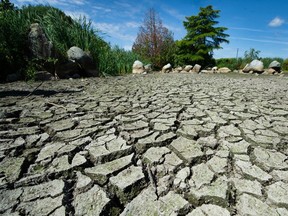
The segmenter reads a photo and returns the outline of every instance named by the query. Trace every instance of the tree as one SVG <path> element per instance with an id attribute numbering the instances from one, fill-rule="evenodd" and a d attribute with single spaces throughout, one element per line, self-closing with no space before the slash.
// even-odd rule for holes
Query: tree
<path id="1" fill-rule="evenodd" d="M 163 26 L 162 22 L 158 15 L 154 9 L 149 9 L 145 16 L 143 24 L 140 28 L 135 41 L 132 48 L 132 51 L 139 55 L 145 60 L 150 62 L 156 67 L 161 68 L 163 65 L 173 61 L 174 45 L 175 45 L 172 32 L 167 29 L 167 28 Z"/>
<path id="2" fill-rule="evenodd" d="M 215 27 L 219 22 L 214 20 L 219 17 L 220 10 L 214 10 L 211 5 L 204 8 L 200 8 L 199 14 L 195 16 L 186 17 L 186 21 L 183 22 L 184 26 L 187 31 L 186 36 L 181 40 L 176 42 L 177 48 L 176 61 L 180 64 L 192 64 L 197 63 L 203 66 L 207 66 L 213 62 L 213 49 L 221 49 L 220 43 L 230 43 L 226 38 L 230 35 L 223 33 L 228 29 L 224 27 Z"/>
<path id="3" fill-rule="evenodd" d="M 10 1 L 8 0 L 1 0 L 0 5 L 0 11 L 13 10 L 15 9 L 14 4 L 10 3 Z"/>
<path id="4" fill-rule="evenodd" d="M 258 59 L 259 59 L 259 55 L 261 51 L 257 50 L 253 49 L 255 48 L 250 48 L 250 49 L 249 51 L 245 51 L 244 53 L 244 57 L 245 61 L 250 62 L 253 60 Z"/>

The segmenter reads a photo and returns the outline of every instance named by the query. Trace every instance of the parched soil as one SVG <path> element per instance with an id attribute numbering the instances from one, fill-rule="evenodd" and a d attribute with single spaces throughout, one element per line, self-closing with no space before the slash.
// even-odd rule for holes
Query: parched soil
<path id="1" fill-rule="evenodd" d="M 0 85 L 0 215 L 148 215 L 204 215 L 267 215 L 271 216 L 288 215 L 288 77 L 231 74 L 227 75 L 215 74 L 150 74 L 119 77 L 52 81 L 32 84 L 21 82 Z"/>

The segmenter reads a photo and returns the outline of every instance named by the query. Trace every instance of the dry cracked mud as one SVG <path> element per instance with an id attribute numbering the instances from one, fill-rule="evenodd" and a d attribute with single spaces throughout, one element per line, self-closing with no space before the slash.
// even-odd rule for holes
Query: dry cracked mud
<path id="1" fill-rule="evenodd" d="M 224 215 L 256 215 L 283 216 L 288 214 L 288 77 L 254 76 L 250 75 L 158 74 L 77 80 L 64 80 L 29 84 L 21 82 L 0 85 L 0 215 L 7 215 L 148 215 L 187 215 L 191 216 Z"/>

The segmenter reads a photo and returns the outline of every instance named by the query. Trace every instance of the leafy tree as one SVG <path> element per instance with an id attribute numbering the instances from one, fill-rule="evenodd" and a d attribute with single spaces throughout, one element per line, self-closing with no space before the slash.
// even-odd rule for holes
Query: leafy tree
<path id="1" fill-rule="evenodd" d="M 13 4 L 8 0 L 1 0 L 0 5 L 0 13 L 1 11 L 14 10 L 15 9 L 14 4 Z"/>
<path id="2" fill-rule="evenodd" d="M 175 45 L 172 32 L 167 29 L 167 28 L 163 26 L 162 22 L 158 15 L 154 9 L 149 9 L 145 16 L 143 24 L 140 28 L 135 41 L 132 48 L 133 52 L 141 56 L 145 60 L 151 62 L 154 66 L 159 68 L 168 63 L 173 61 L 174 45 Z"/>
<path id="3" fill-rule="evenodd" d="M 253 60 L 261 58 L 259 56 L 259 55 L 261 51 L 257 50 L 253 49 L 255 48 L 250 48 L 250 49 L 249 51 L 245 51 L 244 53 L 244 57 L 245 61 L 250 62 Z"/>
<path id="4" fill-rule="evenodd" d="M 195 16 L 186 17 L 186 21 L 183 22 L 184 26 L 187 31 L 186 36 L 181 40 L 176 42 L 177 47 L 177 51 L 176 60 L 178 64 L 193 64 L 197 63 L 203 65 L 201 66 L 206 66 L 210 64 L 216 64 L 213 60 L 213 49 L 221 49 L 220 43 L 230 43 L 226 38 L 230 35 L 223 33 L 228 29 L 224 27 L 215 27 L 219 22 L 214 20 L 219 17 L 220 10 L 214 10 L 211 5 L 204 8 L 200 8 L 200 12 Z"/>

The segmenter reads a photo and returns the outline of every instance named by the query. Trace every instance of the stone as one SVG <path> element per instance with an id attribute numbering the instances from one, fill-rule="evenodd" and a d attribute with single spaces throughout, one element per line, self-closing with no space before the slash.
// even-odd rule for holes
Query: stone
<path id="1" fill-rule="evenodd" d="M 241 135 L 241 131 L 236 127 L 235 126 L 230 124 L 231 125 L 219 127 L 221 128 L 218 130 L 218 136 L 222 138 L 224 137 L 231 136 L 239 136 Z"/>
<path id="2" fill-rule="evenodd" d="M 64 182 L 61 180 L 53 180 L 53 181 L 37 185 L 23 188 L 23 193 L 21 197 L 21 201 L 24 202 L 29 202 L 40 198 L 51 197 L 55 197 L 61 195 L 63 192 L 64 186 Z"/>
<path id="3" fill-rule="evenodd" d="M 143 161 L 144 163 L 148 163 L 154 165 L 159 164 L 164 162 L 165 156 L 166 155 L 172 152 L 167 148 L 165 147 L 150 147 L 143 155 Z"/>
<path id="4" fill-rule="evenodd" d="M 196 207 L 196 209 L 192 210 L 193 211 L 186 215 L 189 216 L 211 216 L 215 215 L 220 216 L 230 216 L 230 212 L 226 209 L 216 205 L 210 204 L 204 204 L 199 207 Z"/>
<path id="5" fill-rule="evenodd" d="M 210 149 L 215 149 L 217 147 L 218 143 L 217 139 L 213 136 L 210 136 L 206 137 L 201 137 L 197 140 L 197 144 L 202 146 L 212 148 Z"/>
<path id="6" fill-rule="evenodd" d="M 266 187 L 267 197 L 267 202 L 268 202 L 279 207 L 281 207 L 288 208 L 288 198 L 287 200 L 288 194 L 288 184 L 280 181 Z"/>
<path id="7" fill-rule="evenodd" d="M 22 169 L 23 163 L 24 165 L 25 158 L 21 157 L 7 157 L 2 161 L 0 163 L 0 173 L 4 173 L 5 179 L 10 183 L 14 183 L 20 176 Z"/>
<path id="8" fill-rule="evenodd" d="M 279 63 L 279 62 L 275 60 L 271 62 L 268 67 L 270 69 L 274 69 L 276 73 L 277 72 L 281 72 L 281 63 Z"/>
<path id="9" fill-rule="evenodd" d="M 184 67 L 184 71 L 188 72 L 194 67 L 191 65 L 187 65 Z"/>
<path id="10" fill-rule="evenodd" d="M 145 72 L 145 70 L 144 65 L 141 61 L 138 60 L 134 61 L 132 68 L 132 73 L 135 74 L 140 74 Z"/>
<path id="11" fill-rule="evenodd" d="M 197 165 L 192 167 L 192 174 L 193 172 L 191 179 L 189 183 L 194 186 L 198 189 L 202 187 L 204 185 L 209 185 L 214 177 L 214 172 L 212 172 L 209 168 L 207 164 L 202 163 L 202 164 Z"/>
<path id="12" fill-rule="evenodd" d="M 255 161 L 259 167 L 260 167 L 266 171 L 270 171 L 273 169 L 287 169 L 288 167 L 287 156 L 281 153 L 274 150 L 265 149 L 260 147 L 256 147 L 253 152 L 254 158 L 255 156 Z"/>
<path id="13" fill-rule="evenodd" d="M 54 80 L 55 78 L 50 72 L 44 71 L 37 71 L 35 74 L 35 80 L 38 81 L 45 81 Z"/>
<path id="14" fill-rule="evenodd" d="M 85 174 L 94 180 L 99 184 L 102 185 L 106 183 L 110 177 L 114 175 L 118 172 L 126 168 L 130 165 L 131 165 L 133 156 L 135 154 L 131 154 L 131 155 L 126 156 L 109 162 L 97 165 L 93 167 L 89 168 L 87 168 L 84 170 Z"/>
<path id="15" fill-rule="evenodd" d="M 78 171 L 76 172 L 77 180 L 76 185 L 74 191 L 74 195 L 77 195 L 81 193 L 85 192 L 92 187 L 93 182 L 91 178 L 87 176 L 82 174 L 80 171 Z"/>
<path id="16" fill-rule="evenodd" d="M 264 70 L 264 65 L 262 61 L 258 60 L 253 60 L 253 61 L 245 66 L 242 71 L 247 73 L 248 72 L 252 71 L 255 72 L 263 72 Z"/>
<path id="17" fill-rule="evenodd" d="M 236 190 L 236 192 L 238 196 L 243 194 L 244 193 L 250 194 L 257 197 L 261 198 L 262 194 L 262 187 L 260 183 L 258 181 L 254 180 L 254 181 L 243 179 L 236 178 L 232 178 L 231 181 Z"/>
<path id="18" fill-rule="evenodd" d="M 142 167 L 130 166 L 130 167 L 124 170 L 117 175 L 110 178 L 109 181 L 110 183 L 114 188 L 115 193 L 117 194 L 121 202 L 124 203 L 136 196 L 143 187 L 144 187 L 145 183 L 145 177 L 142 171 Z"/>
<path id="19" fill-rule="evenodd" d="M 227 67 L 222 67 L 218 69 L 218 73 L 228 73 L 232 71 Z M 213 68 L 212 69 L 213 71 Z"/>
<path id="20" fill-rule="evenodd" d="M 180 187 L 181 189 L 185 189 L 186 187 L 185 181 L 186 181 L 191 174 L 191 171 L 189 167 L 186 167 L 178 171 L 173 182 L 174 186 L 176 187 Z M 184 184 L 185 185 L 184 188 L 181 188 L 181 184 Z"/>
<path id="21" fill-rule="evenodd" d="M 80 65 L 86 76 L 90 76 L 94 77 L 99 76 L 99 72 L 96 69 L 96 65 L 93 59 L 89 54 L 90 53 L 84 52 L 81 48 L 74 46 L 67 51 L 67 54 L 68 60 L 75 62 L 76 62 Z"/>
<path id="22" fill-rule="evenodd" d="M 169 63 L 167 64 L 162 67 L 162 71 L 163 73 L 167 73 L 172 71 L 172 65 Z"/>
<path id="23" fill-rule="evenodd" d="M 49 143 L 44 146 L 44 148 L 42 148 L 35 162 L 37 163 L 38 162 L 49 159 L 53 159 L 57 154 L 60 149 L 65 146 L 65 143 L 61 143 L 57 142 L 55 143 Z"/>
<path id="24" fill-rule="evenodd" d="M 270 173 L 276 181 L 282 181 L 288 183 L 288 171 L 276 170 L 274 170 Z"/>
<path id="25" fill-rule="evenodd" d="M 170 148 L 183 160 L 184 160 L 189 163 L 201 159 L 204 155 L 204 154 L 201 149 L 201 145 L 197 145 L 196 141 L 185 138 L 180 136 L 175 141 L 174 139 L 170 145 Z"/>
<path id="26" fill-rule="evenodd" d="M 236 204 L 237 213 L 240 215 L 246 215 L 257 216 L 261 215 L 278 216 L 278 214 L 275 209 L 274 209 L 270 207 L 265 203 L 258 199 L 250 195 L 244 193 L 244 194 L 239 197 L 239 199 Z"/>
<path id="27" fill-rule="evenodd" d="M 223 158 L 216 156 L 212 157 L 207 163 L 207 164 L 213 172 L 217 173 L 218 174 L 222 174 L 228 171 L 228 158 Z"/>
<path id="28" fill-rule="evenodd" d="M 149 187 L 145 189 L 136 197 L 129 203 L 126 205 L 124 211 L 120 214 L 121 216 L 132 215 L 175 215 L 179 214 L 183 215 L 183 214 L 187 213 L 188 210 L 190 205 L 189 204 L 186 200 L 179 195 L 172 191 L 171 191 L 166 195 L 162 197 L 160 197 L 157 201 L 157 197 L 153 190 L 154 190 L 150 185 Z"/>
<path id="29" fill-rule="evenodd" d="M 267 173 L 257 166 L 255 165 L 253 165 L 249 162 L 238 160 L 235 163 L 235 165 L 236 171 L 243 175 L 243 176 L 249 178 L 247 179 L 255 180 L 255 179 L 261 182 L 262 183 L 270 181 L 272 178 L 272 176 Z"/>
<path id="30" fill-rule="evenodd" d="M 63 195 L 61 195 L 55 198 L 49 197 L 43 199 L 39 199 L 29 202 L 23 202 L 18 205 L 16 209 L 16 211 L 23 212 L 25 212 L 25 215 L 49 215 L 54 211 L 60 207 L 62 206 Z"/>
<path id="31" fill-rule="evenodd" d="M 125 140 L 120 137 L 112 139 L 112 140 L 106 143 L 101 144 L 93 143 L 93 142 L 89 145 L 84 148 L 89 152 L 89 153 L 91 161 L 95 164 L 111 161 L 113 160 L 132 153 L 132 146 L 127 145 Z"/>
<path id="32" fill-rule="evenodd" d="M 213 182 L 211 184 L 205 185 L 200 188 L 197 188 L 191 187 L 190 190 L 187 195 L 188 197 L 189 202 L 193 204 L 198 205 L 200 200 L 204 201 L 205 203 L 209 202 L 211 204 L 220 205 L 218 206 L 227 207 L 228 205 L 228 181 L 226 177 L 222 176 L 218 178 Z"/>
<path id="33" fill-rule="evenodd" d="M 197 73 L 199 73 L 201 68 L 201 65 L 195 64 L 192 70 L 192 72 Z"/>
<path id="34" fill-rule="evenodd" d="M 48 40 L 42 28 L 39 23 L 32 23 L 30 26 L 30 31 L 28 35 L 28 41 L 30 54 L 32 58 L 41 59 L 47 59 L 52 56 L 52 49 L 53 47 L 52 42 L 48 41 Z"/>
<path id="35" fill-rule="evenodd" d="M 183 125 L 181 128 L 176 131 L 176 134 L 178 134 L 189 139 L 189 138 L 192 139 L 198 136 L 198 134 L 195 130 L 191 125 Z"/>
<path id="36" fill-rule="evenodd" d="M 92 216 L 93 215 L 100 215 L 104 213 L 106 208 L 109 206 L 110 200 L 107 195 L 105 191 L 103 189 L 96 185 L 94 185 L 91 189 L 84 193 L 79 194 L 75 196 L 73 201 L 72 204 L 74 207 L 75 211 L 75 215 L 79 216 L 82 215 Z"/>
<path id="37" fill-rule="evenodd" d="M 249 143 L 244 140 L 243 140 L 239 142 L 232 143 L 225 141 L 223 141 L 222 145 L 227 147 L 231 153 L 236 154 L 246 154 L 248 153 L 248 149 L 250 145 Z"/>
<path id="38" fill-rule="evenodd" d="M 18 189 L 8 190 L 1 190 L 0 197 L 0 213 L 2 213 L 6 211 L 7 210 L 12 208 L 18 204 L 19 204 L 19 198 L 23 192 L 24 191 L 20 188 L 16 188 Z"/>

